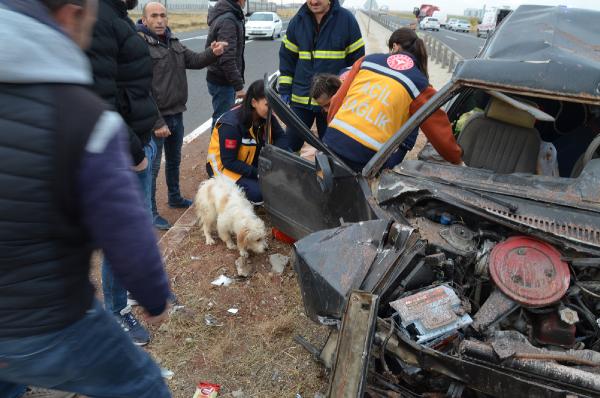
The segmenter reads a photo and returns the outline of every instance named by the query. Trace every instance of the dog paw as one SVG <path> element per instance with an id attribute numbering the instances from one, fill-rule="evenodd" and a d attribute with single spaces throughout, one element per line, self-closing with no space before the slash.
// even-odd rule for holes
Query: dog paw
<path id="1" fill-rule="evenodd" d="M 216 243 L 214 239 L 212 238 L 206 238 L 206 245 L 214 245 Z"/>
<path id="2" fill-rule="evenodd" d="M 236 247 L 236 245 L 232 242 L 226 242 L 227 248 L 230 249 L 235 249 Z"/>

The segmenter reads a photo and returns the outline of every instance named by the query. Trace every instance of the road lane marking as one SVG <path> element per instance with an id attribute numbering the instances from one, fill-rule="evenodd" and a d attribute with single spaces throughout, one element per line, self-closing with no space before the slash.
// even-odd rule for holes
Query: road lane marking
<path id="1" fill-rule="evenodd" d="M 212 124 L 212 118 L 210 118 L 194 130 L 189 134 L 185 136 L 184 135 L 183 143 L 184 145 L 189 143 L 200 136 L 209 131 L 210 127 Z M 269 80 L 273 79 L 271 78 L 276 75 L 277 71 L 273 73 L 268 77 L 268 81 Z"/>
<path id="2" fill-rule="evenodd" d="M 446 35 L 445 36 L 446 38 L 457 41 L 458 39 L 454 37 Z"/>
<path id="3" fill-rule="evenodd" d="M 184 39 L 180 39 L 181 42 L 185 41 L 201 39 L 199 40 L 205 40 L 207 37 L 207 35 L 200 35 L 202 36 L 197 36 L 189 38 Z"/>

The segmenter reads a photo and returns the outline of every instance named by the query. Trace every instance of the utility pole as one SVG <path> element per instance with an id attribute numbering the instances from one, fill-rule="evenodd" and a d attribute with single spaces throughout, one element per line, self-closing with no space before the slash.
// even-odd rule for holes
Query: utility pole
<path id="1" fill-rule="evenodd" d="M 370 32 L 371 14 L 373 0 L 370 0 L 369 3 L 369 7 L 368 12 L 369 16 L 367 28 L 367 34 L 368 36 Z"/>

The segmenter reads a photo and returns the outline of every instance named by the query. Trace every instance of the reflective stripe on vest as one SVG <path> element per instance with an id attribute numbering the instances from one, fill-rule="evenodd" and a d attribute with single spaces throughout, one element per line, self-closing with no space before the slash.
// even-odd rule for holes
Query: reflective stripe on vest
<path id="1" fill-rule="evenodd" d="M 222 162 L 220 153 L 219 130 L 221 124 L 217 123 L 214 128 L 211 137 L 208 150 L 207 162 L 213 171 L 214 175 L 222 175 L 230 179 L 235 182 L 241 178 L 241 175 L 225 168 Z M 251 136 L 242 138 L 240 145 L 238 149 L 237 159 L 249 165 L 253 164 L 256 155 L 257 143 L 252 127 L 249 132 Z"/>
<path id="2" fill-rule="evenodd" d="M 368 148 L 377 152 L 401 127 L 410 117 L 409 109 L 413 99 L 413 93 L 408 91 L 409 84 L 390 73 L 380 73 L 371 66 L 367 69 L 362 69 L 357 73 L 339 110 L 329 126 L 332 127 Z M 410 82 L 414 88 L 414 83 Z"/>
<path id="3" fill-rule="evenodd" d="M 357 41 L 353 43 L 345 49 L 345 53 L 348 54 L 349 54 L 359 49 L 364 46 L 364 41 L 362 37 L 357 40 Z"/>
<path id="4" fill-rule="evenodd" d="M 292 102 L 294 102 L 302 104 L 307 105 L 311 103 L 311 98 L 309 97 L 299 96 L 295 94 L 292 94 L 291 98 Z"/>
<path id="5" fill-rule="evenodd" d="M 291 85 L 293 82 L 293 77 L 291 76 L 280 76 L 279 79 L 279 84 L 286 84 Z"/>

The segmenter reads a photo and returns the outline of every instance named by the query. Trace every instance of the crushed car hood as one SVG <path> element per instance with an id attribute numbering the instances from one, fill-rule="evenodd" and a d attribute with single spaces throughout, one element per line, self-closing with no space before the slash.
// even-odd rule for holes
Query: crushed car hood
<path id="1" fill-rule="evenodd" d="M 463 61 L 456 69 L 452 80 L 477 83 L 514 90 L 524 90 L 530 93 L 549 94 L 596 102 L 600 101 L 600 27 L 597 22 L 600 18 L 600 12 L 596 11 L 563 7 L 554 7 L 525 5 L 518 8 L 503 21 L 477 58 Z"/>

